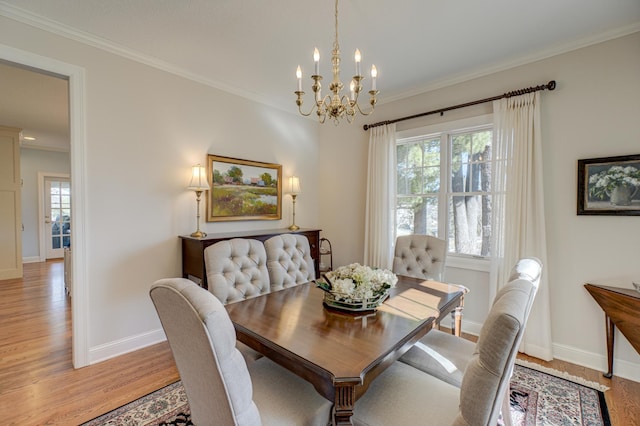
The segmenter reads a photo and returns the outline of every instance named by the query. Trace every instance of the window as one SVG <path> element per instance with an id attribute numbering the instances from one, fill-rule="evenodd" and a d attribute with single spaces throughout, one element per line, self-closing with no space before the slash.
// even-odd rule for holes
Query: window
<path id="1" fill-rule="evenodd" d="M 491 152 L 493 129 L 489 115 L 476 119 L 485 123 L 469 126 L 467 122 L 448 123 L 443 130 L 432 127 L 409 131 L 417 135 L 405 136 L 410 132 L 400 132 L 397 144 L 397 187 L 396 210 L 396 235 L 425 234 L 447 239 L 449 253 L 485 257 L 490 256 L 491 238 Z"/>

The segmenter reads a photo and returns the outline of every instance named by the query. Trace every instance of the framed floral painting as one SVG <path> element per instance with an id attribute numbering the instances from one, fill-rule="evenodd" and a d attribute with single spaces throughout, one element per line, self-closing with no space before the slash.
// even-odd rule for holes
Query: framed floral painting
<path id="1" fill-rule="evenodd" d="M 640 154 L 634 155 L 598 158 L 578 160 L 578 188 L 577 215 L 640 215 Z"/>

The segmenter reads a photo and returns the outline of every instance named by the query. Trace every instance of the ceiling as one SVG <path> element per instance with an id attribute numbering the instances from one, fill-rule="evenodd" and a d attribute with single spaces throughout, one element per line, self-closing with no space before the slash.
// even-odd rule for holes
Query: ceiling
<path id="1" fill-rule="evenodd" d="M 188 0 L 5 0 L 0 2 L 0 14 L 106 49 L 110 51 L 285 110 L 295 111 L 296 66 L 302 65 L 304 89 L 309 97 L 314 46 L 321 50 L 320 69 L 326 91 L 331 72 L 330 58 L 334 37 L 334 1 L 286 0 Z M 379 103 L 387 102 L 556 54 L 593 43 L 640 30 L 640 0 L 468 0 L 446 1 L 418 0 L 385 1 L 379 0 L 342 0 L 339 5 L 339 41 L 342 54 L 341 77 L 346 86 L 354 72 L 353 53 L 356 47 L 362 51 L 363 72 L 374 63 L 378 70 Z M 369 79 L 365 79 L 364 88 L 369 91 Z"/>

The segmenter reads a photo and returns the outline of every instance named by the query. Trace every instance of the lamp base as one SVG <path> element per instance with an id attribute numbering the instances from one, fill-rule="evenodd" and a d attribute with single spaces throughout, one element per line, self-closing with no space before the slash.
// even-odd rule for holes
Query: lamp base
<path id="1" fill-rule="evenodd" d="M 196 231 L 189 235 L 192 237 L 199 238 L 206 237 L 207 235 L 206 233 L 199 230 L 197 231 Z"/>
<path id="2" fill-rule="evenodd" d="M 300 229 L 300 227 L 294 224 L 288 227 L 288 229 L 292 231 L 295 231 Z"/>

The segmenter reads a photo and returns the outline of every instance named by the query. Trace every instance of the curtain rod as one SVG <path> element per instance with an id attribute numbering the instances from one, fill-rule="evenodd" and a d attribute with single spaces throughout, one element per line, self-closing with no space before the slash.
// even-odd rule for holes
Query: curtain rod
<path id="1" fill-rule="evenodd" d="M 413 115 L 391 120 L 383 121 L 371 124 L 365 124 L 363 127 L 365 131 L 371 128 L 394 123 L 425 116 L 440 113 L 441 115 L 445 112 L 457 109 L 485 103 L 504 98 L 508 98 L 534 92 L 541 91 L 546 89 L 552 91 L 556 88 L 556 81 L 552 79 L 549 83 L 537 86 L 517 90 L 505 93 L 501 95 L 456 105 Z"/>

